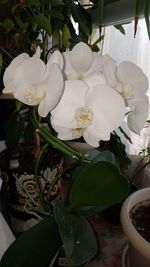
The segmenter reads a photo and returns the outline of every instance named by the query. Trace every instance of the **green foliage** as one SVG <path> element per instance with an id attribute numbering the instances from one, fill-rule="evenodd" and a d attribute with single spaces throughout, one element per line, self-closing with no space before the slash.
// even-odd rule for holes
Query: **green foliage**
<path id="1" fill-rule="evenodd" d="M 17 267 L 15 266 L 22 267 L 32 266 L 41 267 L 46 267 L 51 261 L 62 244 L 59 232 L 55 221 L 53 217 L 48 217 L 48 218 L 41 221 L 41 222 L 30 229 L 23 234 L 18 237 L 16 241 L 11 245 L 4 255 L 0 263 L 0 267 Z"/>
<path id="2" fill-rule="evenodd" d="M 69 210 L 76 211 L 85 206 L 86 207 L 92 206 L 97 207 L 99 211 L 104 209 L 111 205 L 116 203 L 122 199 L 128 194 L 129 186 L 127 180 L 121 175 L 116 167 L 112 164 L 101 159 L 100 161 L 94 162 L 84 166 L 85 167 L 80 168 L 80 172 L 76 173 L 75 177 L 73 177 L 72 185 L 71 186 L 69 192 L 68 202 Z M 105 196 L 107 191 L 107 197 Z"/>
<path id="3" fill-rule="evenodd" d="M 125 35 L 125 30 L 121 24 L 117 24 L 119 25 L 115 25 L 113 26 L 123 34 Z"/>
<path id="4" fill-rule="evenodd" d="M 50 22 L 46 16 L 42 13 L 39 13 L 36 17 L 37 23 L 40 29 L 42 29 L 46 31 L 49 36 L 51 35 L 51 31 L 52 31 Z"/>
<path id="5" fill-rule="evenodd" d="M 97 244 L 95 235 L 91 226 L 87 220 L 83 217 L 68 212 L 63 203 L 61 200 L 56 199 L 53 203 L 54 207 L 54 213 L 57 224 L 62 238 L 66 254 L 66 259 L 69 266 L 77 266 L 83 264 L 91 259 L 96 254 L 97 250 Z"/>

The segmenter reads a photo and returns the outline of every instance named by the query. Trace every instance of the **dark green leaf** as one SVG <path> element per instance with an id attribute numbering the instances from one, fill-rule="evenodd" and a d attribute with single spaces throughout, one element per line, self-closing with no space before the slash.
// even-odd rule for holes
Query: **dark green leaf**
<path id="1" fill-rule="evenodd" d="M 29 266 L 44 267 L 48 266 L 54 256 L 61 245 L 61 240 L 57 226 L 55 221 L 53 217 L 50 217 L 42 221 L 23 234 L 19 236 L 13 244 L 8 248 L 3 257 L 0 263 L 0 267 L 25 267 Z"/>
<path id="2" fill-rule="evenodd" d="M 87 11 L 79 4 L 74 4 L 76 3 L 72 2 L 71 7 L 71 11 L 73 18 L 75 21 L 75 22 L 79 23 L 79 29 L 82 33 L 88 37 L 90 34 L 91 36 L 92 30 L 92 23 L 91 18 Z"/>
<path id="3" fill-rule="evenodd" d="M 44 14 L 40 13 L 36 16 L 38 26 L 42 29 L 45 30 L 48 35 L 52 35 L 51 34 L 52 29 L 51 31 L 51 25 L 49 20 L 48 19 Z"/>
<path id="4" fill-rule="evenodd" d="M 104 4 L 104 0 L 99 0 L 98 3 L 98 24 L 101 25 L 102 25 L 103 19 L 103 12 Z"/>
<path id="5" fill-rule="evenodd" d="M 71 36 L 68 26 L 65 24 L 64 24 L 62 32 L 62 41 L 63 47 L 68 48 L 70 47 L 70 42 Z"/>
<path id="6" fill-rule="evenodd" d="M 63 241 L 63 243 L 66 253 L 67 258 L 66 259 L 69 265 L 73 266 L 77 266 L 83 264 L 88 261 L 96 254 L 97 250 L 97 244 L 94 232 L 92 228 L 86 219 L 80 216 L 75 215 L 68 212 L 64 205 L 62 201 L 57 199 L 58 200 L 53 201 L 55 218 Z"/>
<path id="7" fill-rule="evenodd" d="M 13 29 L 14 25 L 13 21 L 10 19 L 5 19 L 3 22 L 3 26 L 7 32 L 11 31 Z"/>
<path id="8" fill-rule="evenodd" d="M 55 10 L 51 10 L 49 13 L 51 16 L 56 18 L 60 20 L 64 20 L 64 18 L 63 14 L 62 14 L 59 12 Z"/>
<path id="9" fill-rule="evenodd" d="M 113 26 L 123 34 L 125 35 L 125 30 L 121 24 L 117 24 L 119 25 L 115 25 Z"/>
<path id="10" fill-rule="evenodd" d="M 140 16 L 141 12 L 142 2 L 142 0 L 136 0 L 135 9 L 135 13 L 134 11 L 135 16 Z"/>
<path id="11" fill-rule="evenodd" d="M 147 32 L 150 40 L 150 22 L 149 18 L 150 14 L 150 1 L 149 0 L 145 0 L 145 7 L 144 12 L 146 25 L 147 27 Z"/>
<path id="12" fill-rule="evenodd" d="M 93 163 L 86 165 L 74 179 L 70 188 L 69 193 L 69 208 L 72 210 L 76 210 L 81 207 L 86 206 L 92 206 L 105 208 L 122 200 L 128 194 L 129 186 L 127 179 L 121 175 L 116 167 L 112 164 L 108 162 L 103 161 L 99 162 Z"/>
<path id="13" fill-rule="evenodd" d="M 21 109 L 22 103 L 21 101 L 17 100 L 15 102 L 17 112 L 18 111 Z"/>

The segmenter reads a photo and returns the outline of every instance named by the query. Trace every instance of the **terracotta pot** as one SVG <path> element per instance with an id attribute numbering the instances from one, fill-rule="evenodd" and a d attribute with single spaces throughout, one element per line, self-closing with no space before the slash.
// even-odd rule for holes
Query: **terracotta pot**
<path id="1" fill-rule="evenodd" d="M 128 238 L 129 242 L 129 247 L 128 252 L 129 257 L 130 267 L 149 267 L 150 265 L 150 243 L 143 238 L 136 230 L 132 223 L 129 215 L 130 211 L 137 203 L 150 199 L 150 187 L 142 189 L 141 189 L 135 192 L 128 197 L 123 204 L 121 211 L 121 223 L 124 231 Z"/>

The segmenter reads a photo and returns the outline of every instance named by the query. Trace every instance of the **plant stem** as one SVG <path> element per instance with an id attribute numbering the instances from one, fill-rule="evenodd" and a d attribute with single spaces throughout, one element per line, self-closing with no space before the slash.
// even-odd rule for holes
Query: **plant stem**
<path id="1" fill-rule="evenodd" d="M 46 209 L 47 211 L 49 207 L 47 206 L 42 190 L 41 192 L 41 187 L 39 179 L 38 170 L 39 172 L 39 167 L 43 157 L 45 154 L 45 152 L 48 146 L 47 142 L 40 151 L 37 158 L 36 157 L 35 172 L 35 179 L 36 189 L 40 199 L 41 203 Z"/>
<path id="2" fill-rule="evenodd" d="M 67 155 L 71 156 L 73 159 L 78 160 L 84 162 L 88 162 L 90 161 L 86 159 L 83 153 L 78 152 L 70 147 L 53 135 L 44 128 L 38 121 L 36 117 L 35 109 L 32 109 L 31 120 L 31 121 L 37 130 L 39 134 L 44 140 L 55 148 L 64 153 Z"/>

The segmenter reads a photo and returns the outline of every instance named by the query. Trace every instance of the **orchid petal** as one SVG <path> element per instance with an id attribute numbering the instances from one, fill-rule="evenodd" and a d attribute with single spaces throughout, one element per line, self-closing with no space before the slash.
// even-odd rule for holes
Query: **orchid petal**
<path id="1" fill-rule="evenodd" d="M 64 69 L 65 75 L 68 80 L 70 79 L 71 80 L 77 79 L 77 73 L 73 68 L 70 62 L 70 53 L 71 52 L 67 51 L 63 53 L 64 65 Z"/>
<path id="2" fill-rule="evenodd" d="M 52 65 L 54 63 L 58 64 L 61 70 L 63 69 L 63 63 L 64 65 L 63 60 L 63 58 L 61 53 L 57 50 L 55 51 L 54 52 L 49 58 L 48 63 L 47 61 L 47 66 Z"/>
<path id="3" fill-rule="evenodd" d="M 88 90 L 88 89 L 87 85 L 83 82 L 78 80 L 74 80 L 70 81 L 66 81 L 65 84 L 65 89 L 61 99 L 56 108 L 51 111 L 51 122 L 54 124 L 56 124 L 62 127 L 71 128 L 77 128 L 77 124 L 75 120 L 75 113 L 78 107 L 80 107 L 84 106 L 85 102 L 85 96 Z"/>
<path id="4" fill-rule="evenodd" d="M 40 58 L 41 54 L 41 51 L 40 46 L 37 46 L 35 54 L 32 56 L 39 58 Z"/>
<path id="5" fill-rule="evenodd" d="M 145 74 L 144 73 L 138 66 L 131 62 L 122 62 L 118 67 L 116 73 L 116 75 L 119 81 L 123 83 L 131 84 L 131 85 L 133 88 L 134 97 L 137 98 L 141 97 L 142 96 L 147 92 L 148 88 L 148 80 Z"/>
<path id="6" fill-rule="evenodd" d="M 93 122 L 87 129 L 88 133 L 92 136 L 97 140 L 98 138 L 99 142 L 101 140 L 105 140 L 105 141 L 110 139 L 110 133 L 111 131 L 109 123 L 107 119 L 108 118 L 105 118 L 104 114 L 99 114 L 94 113 L 94 117 Z"/>
<path id="7" fill-rule="evenodd" d="M 100 54 L 94 52 L 93 55 L 93 62 L 89 69 L 85 75 L 89 75 L 87 74 L 94 72 L 100 72 L 98 71 L 102 72 L 103 70 L 103 58 L 104 56 Z"/>
<path id="8" fill-rule="evenodd" d="M 133 103 L 129 105 L 135 108 L 130 112 L 127 119 L 127 123 L 129 128 L 134 132 L 138 134 L 140 134 L 140 132 L 144 126 L 146 122 L 149 112 L 149 100 L 147 95 L 146 95 L 142 97 L 143 98 L 132 100 Z"/>
<path id="9" fill-rule="evenodd" d="M 67 128 L 61 127 L 58 126 L 53 124 L 53 127 L 58 134 L 57 137 L 62 140 L 73 140 L 74 139 L 72 134 L 72 130 Z"/>
<path id="10" fill-rule="evenodd" d="M 110 57 L 109 55 L 105 55 L 103 59 L 104 64 L 103 67 L 103 71 L 107 81 L 108 85 L 114 88 L 117 86 L 116 73 L 116 66 L 117 68 L 115 60 Z"/>
<path id="11" fill-rule="evenodd" d="M 27 81 L 33 83 L 37 83 L 41 81 L 43 77 L 45 70 L 45 66 L 44 62 L 41 59 L 34 57 L 31 58 L 25 61 L 17 68 L 15 72 L 15 76 L 14 78 L 18 84 L 20 84 Z"/>
<path id="12" fill-rule="evenodd" d="M 63 92 L 64 87 L 64 83 L 62 73 L 60 68 L 57 64 L 53 63 L 48 69 L 49 69 L 49 74 L 46 80 L 44 80 L 41 86 L 45 89 L 45 94 L 41 101 L 40 102 L 38 109 L 38 112 L 41 117 L 46 117 L 49 112 L 54 108 L 60 99 Z"/>
<path id="13" fill-rule="evenodd" d="M 97 138 L 89 133 L 88 129 L 86 129 L 83 135 L 83 137 L 87 144 L 91 145 L 93 147 L 98 147 L 99 145 L 99 138 Z"/>
<path id="14" fill-rule="evenodd" d="M 113 89 L 110 87 L 106 85 L 97 85 L 94 89 L 92 94 L 91 90 L 90 92 L 87 96 L 86 102 L 93 112 L 94 116 L 97 116 L 97 114 L 101 114 L 109 125 L 110 129 L 110 131 L 112 131 L 118 127 L 121 123 L 124 117 L 125 113 L 125 106 L 123 98 Z"/>
<path id="15" fill-rule="evenodd" d="M 10 64 L 6 69 L 3 77 L 3 82 L 5 87 L 3 91 L 3 93 L 12 93 L 14 91 L 13 87 L 12 82 L 14 78 L 14 74 L 17 67 L 18 67 L 26 60 L 30 58 L 28 54 L 24 53 L 21 54 L 15 58 L 14 58 Z"/>
<path id="16" fill-rule="evenodd" d="M 86 78 L 85 76 L 84 82 L 86 82 L 90 90 L 93 90 L 96 85 L 101 84 L 106 84 L 106 80 L 102 73 L 100 72 L 93 72 L 95 73 L 90 73 Z"/>
<path id="17" fill-rule="evenodd" d="M 88 45 L 82 42 L 81 42 L 77 44 L 70 53 L 70 61 L 72 66 L 77 73 L 83 73 L 87 72 L 91 65 L 92 65 L 94 56 L 93 57 L 93 53 Z"/>
<path id="18" fill-rule="evenodd" d="M 45 90 L 44 89 L 42 86 L 38 88 L 37 89 L 37 85 L 32 83 L 25 83 L 21 85 L 17 88 L 14 93 L 14 98 L 18 99 L 19 101 L 23 102 L 23 103 L 31 106 L 38 105 L 42 99 L 44 95 Z"/>

